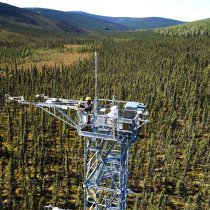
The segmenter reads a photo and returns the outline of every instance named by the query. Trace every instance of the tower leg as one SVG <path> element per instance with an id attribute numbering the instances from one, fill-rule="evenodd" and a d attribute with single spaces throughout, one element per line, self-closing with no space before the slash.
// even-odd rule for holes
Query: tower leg
<path id="1" fill-rule="evenodd" d="M 96 209 L 125 210 L 126 208 L 127 191 L 128 177 L 128 141 L 126 138 L 122 141 L 113 141 L 96 138 L 86 137 L 84 139 L 84 198 L 84 210 Z"/>

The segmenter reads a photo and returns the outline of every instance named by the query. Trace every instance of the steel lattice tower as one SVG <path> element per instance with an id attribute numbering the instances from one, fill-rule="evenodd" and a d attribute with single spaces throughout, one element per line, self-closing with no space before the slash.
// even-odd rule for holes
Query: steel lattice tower
<path id="1" fill-rule="evenodd" d="M 84 131 L 80 131 L 79 134 L 84 137 L 84 160 L 85 158 L 84 167 L 84 209 L 126 209 L 126 200 L 128 192 L 127 186 L 128 184 L 128 157 L 129 149 L 138 137 L 139 129 L 146 121 L 145 117 L 146 115 L 144 104 L 135 102 L 115 101 L 103 100 L 101 99 L 96 102 L 101 105 L 95 107 L 97 114 L 94 114 L 91 126 L 91 132 Z M 108 109 L 108 113 L 106 115 L 107 109 Z M 111 108 L 105 108 L 110 106 Z M 108 106 L 107 104 L 112 104 Z"/>
<path id="2" fill-rule="evenodd" d="M 139 133 L 139 129 L 147 122 L 146 117 L 148 114 L 143 103 L 101 99 L 95 99 L 92 103 L 94 109 L 90 112 L 86 112 L 80 109 L 81 105 L 86 103 L 84 101 L 72 100 L 57 98 L 52 98 L 42 95 L 37 95 L 36 98 L 42 98 L 42 102 L 29 102 L 25 101 L 23 96 L 19 97 L 13 97 L 6 95 L 7 101 L 15 101 L 21 104 L 29 105 L 33 105 L 43 110 L 69 125 L 77 129 L 79 135 L 83 137 L 84 141 L 84 181 L 83 185 L 84 189 L 84 210 L 98 209 L 121 210 L 126 210 L 126 199 L 129 192 L 127 187 L 128 183 L 128 159 L 129 149 L 133 143 L 137 140 Z M 72 112 L 74 112 L 75 120 L 71 116 Z"/>

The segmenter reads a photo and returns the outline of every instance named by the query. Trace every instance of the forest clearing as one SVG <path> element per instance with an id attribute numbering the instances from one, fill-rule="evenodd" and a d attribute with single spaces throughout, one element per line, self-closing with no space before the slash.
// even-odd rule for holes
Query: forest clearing
<path id="1" fill-rule="evenodd" d="M 66 45 L 59 49 L 55 48 L 47 49 L 37 48 L 39 49 L 21 49 L 20 52 L 20 57 L 19 57 L 15 59 L 15 63 L 19 69 L 27 69 L 35 66 L 38 70 L 42 68 L 44 66 L 52 67 L 56 66 L 60 67 L 63 65 L 71 65 L 78 62 L 89 58 L 90 54 L 86 50 L 84 45 Z M 5 66 L 6 65 L 10 65 L 8 66 L 14 65 L 14 61 L 8 59 L 1 63 L 1 67 Z"/>

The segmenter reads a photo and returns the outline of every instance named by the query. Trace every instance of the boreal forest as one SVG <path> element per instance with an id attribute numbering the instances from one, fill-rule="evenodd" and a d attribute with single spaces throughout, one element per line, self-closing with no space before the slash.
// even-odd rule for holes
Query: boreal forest
<path id="1" fill-rule="evenodd" d="M 139 138 L 131 148 L 129 156 L 129 189 L 135 193 L 128 195 L 127 209 L 132 210 L 206 210 L 210 208 L 210 184 L 209 180 L 210 140 L 210 42 L 208 33 L 164 33 L 160 33 L 161 29 L 144 31 L 110 32 L 95 34 L 43 31 L 39 29 L 31 30 L 19 27 L 15 30 L 0 29 L 0 210 L 7 210 L 19 209 L 28 210 L 43 210 L 45 205 L 50 204 L 70 209 L 83 209 L 83 140 L 74 129 L 33 106 L 22 105 L 12 102 L 6 104 L 5 93 L 14 96 L 23 96 L 30 101 L 34 100 L 36 94 L 44 94 L 48 96 L 81 100 L 88 96 L 94 98 L 95 91 L 94 62 L 94 52 L 98 51 L 98 90 L 100 98 L 110 98 L 114 95 L 117 100 L 139 101 L 145 103 L 149 112 L 149 122 L 143 129 Z"/>

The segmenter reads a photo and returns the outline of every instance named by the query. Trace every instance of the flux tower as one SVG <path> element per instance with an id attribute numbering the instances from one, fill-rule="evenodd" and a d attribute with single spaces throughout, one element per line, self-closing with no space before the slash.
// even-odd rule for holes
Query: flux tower
<path id="1" fill-rule="evenodd" d="M 101 210 L 105 209 L 110 210 L 126 210 L 126 202 L 127 196 L 131 191 L 127 189 L 129 172 L 128 171 L 128 165 L 129 149 L 139 136 L 140 128 L 149 121 L 146 118 L 148 114 L 144 104 L 139 102 L 119 101 L 114 99 L 99 99 L 97 96 L 97 81 L 96 83 L 96 99 L 92 103 L 92 111 L 87 112 L 80 108 L 81 106 L 85 104 L 85 101 L 57 98 L 53 98 L 43 95 L 36 95 L 39 101 L 30 102 L 26 101 L 23 96 L 17 97 L 11 97 L 10 95 L 6 95 L 7 102 L 14 101 L 24 105 L 32 105 L 43 110 L 49 114 L 69 125 L 77 130 L 79 135 L 83 137 L 84 143 L 84 180 L 83 184 L 84 192 L 84 210 Z M 48 206 L 47 208 L 54 208 L 56 207 Z"/>

